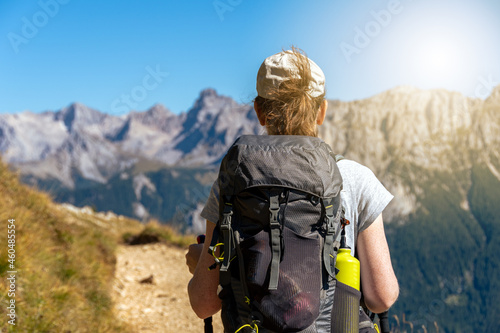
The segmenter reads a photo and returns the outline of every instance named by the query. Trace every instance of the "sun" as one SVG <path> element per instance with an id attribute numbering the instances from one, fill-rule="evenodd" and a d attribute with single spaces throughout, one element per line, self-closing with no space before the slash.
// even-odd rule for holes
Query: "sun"
<path id="1" fill-rule="evenodd" d="M 495 76 L 498 71 L 498 30 L 495 26 L 498 20 L 490 10 L 480 2 L 456 1 L 433 2 L 431 7 L 430 1 L 412 2 L 405 7 L 405 11 L 399 16 L 400 20 L 387 28 L 386 51 L 386 58 L 392 63 L 384 68 L 391 68 L 390 78 L 401 85 L 411 85 L 423 89 L 442 89 L 458 91 L 470 96 L 477 96 L 477 86 L 482 84 L 488 77 L 498 80 Z M 380 80 L 386 80 L 389 75 L 385 74 Z"/>
<path id="2" fill-rule="evenodd" d="M 454 54 L 453 50 L 447 45 L 437 45 L 433 44 L 435 45 L 430 45 L 424 48 L 424 52 L 421 56 L 421 67 L 425 69 L 429 74 L 434 73 L 446 72 L 451 69 L 450 63 L 454 62 L 452 61 Z"/>
<path id="3" fill-rule="evenodd" d="M 423 83 L 427 86 L 434 87 L 444 87 L 453 86 L 453 82 L 461 71 L 463 71 L 463 62 L 467 54 L 467 50 L 456 40 L 456 36 L 452 36 L 435 32 L 434 34 L 427 34 L 414 41 L 413 40 L 411 59 L 410 63 L 413 72 L 417 80 Z"/>

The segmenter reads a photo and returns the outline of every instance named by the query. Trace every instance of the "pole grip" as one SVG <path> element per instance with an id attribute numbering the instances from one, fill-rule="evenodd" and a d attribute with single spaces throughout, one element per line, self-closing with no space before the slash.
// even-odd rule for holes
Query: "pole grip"
<path id="1" fill-rule="evenodd" d="M 388 311 L 385 311 L 385 312 L 378 314 L 379 319 L 380 323 L 381 333 L 390 333 L 390 331 L 388 319 Z"/>
<path id="2" fill-rule="evenodd" d="M 203 235 L 198 235 L 197 238 L 197 243 L 200 244 L 204 243 L 205 241 L 205 237 L 207 236 Z"/>
<path id="3" fill-rule="evenodd" d="M 213 317 L 209 317 L 204 319 L 204 332 L 207 333 L 213 333 L 212 318 Z M 197 243 L 199 244 L 203 244 L 205 241 L 206 236 L 203 234 L 197 236 Z"/>

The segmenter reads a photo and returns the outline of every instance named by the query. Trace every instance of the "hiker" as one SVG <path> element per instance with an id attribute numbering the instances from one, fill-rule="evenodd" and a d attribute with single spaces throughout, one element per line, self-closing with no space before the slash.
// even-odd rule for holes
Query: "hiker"
<path id="1" fill-rule="evenodd" d="M 345 218 L 351 223 L 345 226 L 347 243 L 359 259 L 361 267 L 361 288 L 366 307 L 374 313 L 385 312 L 396 300 L 399 293 L 398 283 L 393 270 L 383 225 L 382 212 L 393 197 L 378 180 L 369 169 L 353 161 L 342 159 L 337 164 L 343 183 L 340 199 L 345 210 Z M 257 96 L 254 101 L 254 108 L 261 125 L 265 127 L 269 135 L 293 135 L 317 137 L 317 126 L 322 124 L 325 118 L 328 102 L 325 98 L 325 78 L 321 69 L 300 50 L 293 47 L 291 51 L 284 51 L 267 58 L 260 67 L 257 77 Z M 201 215 L 206 221 L 206 242 L 202 244 L 192 244 L 186 256 L 186 263 L 193 276 L 188 286 L 189 299 L 194 312 L 201 318 L 211 317 L 221 309 L 221 301 L 218 296 L 219 280 L 219 268 L 208 270 L 215 262 L 214 256 L 209 253 L 209 247 L 219 216 L 219 186 L 216 180 Z"/>

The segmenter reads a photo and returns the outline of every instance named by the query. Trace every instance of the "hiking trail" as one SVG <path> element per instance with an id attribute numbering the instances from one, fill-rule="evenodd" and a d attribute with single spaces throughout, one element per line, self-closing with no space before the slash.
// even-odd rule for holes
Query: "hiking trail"
<path id="1" fill-rule="evenodd" d="M 187 291 L 187 285 L 191 275 L 185 263 L 185 254 L 188 250 L 160 243 L 140 245 L 119 245 L 116 252 L 117 261 L 112 295 L 115 306 L 116 317 L 130 325 L 134 332 L 148 333 L 189 332 L 198 333 L 203 332 L 203 321 L 196 316 L 190 306 Z M 220 320 L 220 314 L 215 314 L 214 319 L 214 332 L 223 332 Z"/>

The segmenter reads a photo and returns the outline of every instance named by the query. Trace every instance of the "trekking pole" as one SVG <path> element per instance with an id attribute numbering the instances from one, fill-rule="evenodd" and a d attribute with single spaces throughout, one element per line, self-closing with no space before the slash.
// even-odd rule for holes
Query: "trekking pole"
<path id="1" fill-rule="evenodd" d="M 210 317 L 204 319 L 204 332 L 207 333 L 213 333 L 212 319 L 211 315 Z M 197 243 L 199 244 L 203 244 L 205 241 L 205 235 L 200 235 L 198 236 L 197 237 Z"/>
<path id="2" fill-rule="evenodd" d="M 385 312 L 378 314 L 380 325 L 381 333 L 390 333 L 390 331 L 388 319 L 388 311 L 385 311 Z"/>

